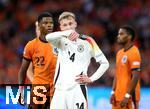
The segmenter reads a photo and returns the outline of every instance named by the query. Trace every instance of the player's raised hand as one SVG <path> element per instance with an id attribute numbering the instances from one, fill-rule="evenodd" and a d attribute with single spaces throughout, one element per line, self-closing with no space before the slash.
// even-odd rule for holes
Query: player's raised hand
<path id="1" fill-rule="evenodd" d="M 75 81 L 79 83 L 80 84 L 88 84 L 92 83 L 91 79 L 86 75 L 82 74 L 84 75 L 77 75 Z"/>
<path id="2" fill-rule="evenodd" d="M 72 41 L 74 41 L 79 37 L 79 33 L 78 33 L 75 31 L 74 31 L 69 35 L 68 39 Z"/>

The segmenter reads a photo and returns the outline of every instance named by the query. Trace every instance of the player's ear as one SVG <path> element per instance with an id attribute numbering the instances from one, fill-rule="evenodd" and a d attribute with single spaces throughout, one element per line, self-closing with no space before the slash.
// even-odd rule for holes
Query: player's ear
<path id="1" fill-rule="evenodd" d="M 38 21 L 36 21 L 35 24 L 36 27 L 38 27 Z"/>
<path id="2" fill-rule="evenodd" d="M 40 31 L 38 21 L 36 21 L 35 24 L 36 30 L 35 28 L 36 34 L 36 36 L 39 37 L 40 35 Z"/>

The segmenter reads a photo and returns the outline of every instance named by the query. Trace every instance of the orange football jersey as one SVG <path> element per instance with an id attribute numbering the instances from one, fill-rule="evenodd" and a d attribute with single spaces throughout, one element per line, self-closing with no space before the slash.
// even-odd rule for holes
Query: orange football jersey
<path id="1" fill-rule="evenodd" d="M 53 87 L 53 83 L 55 68 L 56 64 L 57 56 L 55 53 L 55 49 L 53 48 L 51 44 L 43 41 L 38 38 L 36 38 L 31 41 L 29 41 L 25 47 L 23 56 L 26 60 L 30 60 L 32 61 L 34 74 L 33 80 L 32 84 L 50 84 L 50 89 L 51 87 L 50 91 L 51 95 L 53 92 L 53 90 L 52 90 L 54 86 Z"/>
<path id="2" fill-rule="evenodd" d="M 141 57 L 138 49 L 136 46 L 132 46 L 131 48 L 126 51 L 123 50 L 125 49 L 120 49 L 122 50 L 118 51 L 116 58 L 116 86 L 115 93 L 116 99 L 117 101 L 121 101 L 124 97 L 127 91 L 132 78 L 132 70 L 134 69 L 138 69 L 140 70 L 141 61 Z M 135 96 L 137 101 L 140 100 L 140 83 L 139 80 L 135 90 Z"/>

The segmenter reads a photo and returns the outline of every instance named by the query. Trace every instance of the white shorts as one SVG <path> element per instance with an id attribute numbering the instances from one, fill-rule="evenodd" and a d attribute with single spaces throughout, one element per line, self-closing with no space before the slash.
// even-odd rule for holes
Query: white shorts
<path id="1" fill-rule="evenodd" d="M 50 109 L 86 109 L 88 108 L 87 103 L 87 87 L 84 85 L 77 85 L 71 89 L 67 90 L 63 90 L 55 89 L 53 98 L 52 99 L 50 106 Z"/>

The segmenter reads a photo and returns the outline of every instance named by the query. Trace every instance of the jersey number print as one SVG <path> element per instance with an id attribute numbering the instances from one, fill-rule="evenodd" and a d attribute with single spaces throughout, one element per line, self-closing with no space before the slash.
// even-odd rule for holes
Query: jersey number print
<path id="1" fill-rule="evenodd" d="M 38 66 L 44 66 L 45 65 L 44 62 L 45 59 L 44 56 L 39 56 L 41 57 L 35 57 L 37 67 Z"/>
<path id="2" fill-rule="evenodd" d="M 81 105 L 78 103 L 76 103 L 77 109 L 84 109 L 84 103 L 81 103 Z"/>
<path id="3" fill-rule="evenodd" d="M 75 53 L 73 53 L 70 55 L 70 51 L 68 51 L 69 56 L 70 56 L 70 59 L 73 63 L 75 59 Z"/>

